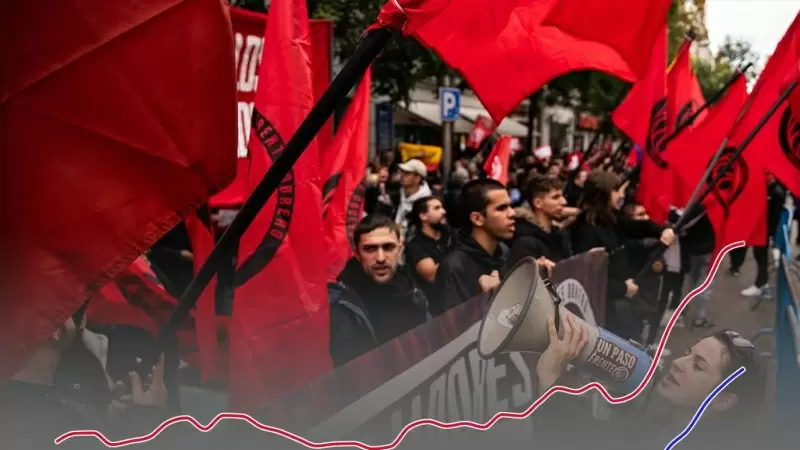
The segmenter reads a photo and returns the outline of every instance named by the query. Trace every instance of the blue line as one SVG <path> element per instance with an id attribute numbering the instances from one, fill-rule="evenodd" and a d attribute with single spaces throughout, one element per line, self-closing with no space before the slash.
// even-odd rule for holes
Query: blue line
<path id="1" fill-rule="evenodd" d="M 738 377 L 746 371 L 745 367 L 741 367 L 729 376 L 709 394 L 703 402 L 686 428 L 665 447 L 665 450 L 670 450 L 687 436 L 693 429 L 706 409 L 716 396 Z"/>

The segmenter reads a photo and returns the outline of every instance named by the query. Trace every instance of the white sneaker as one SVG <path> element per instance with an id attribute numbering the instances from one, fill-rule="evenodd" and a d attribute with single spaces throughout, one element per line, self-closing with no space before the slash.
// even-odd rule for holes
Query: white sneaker
<path id="1" fill-rule="evenodd" d="M 756 287 L 758 286 L 753 285 L 741 291 L 740 295 L 747 297 L 756 297 L 761 296 L 763 292 L 762 288 Z"/>

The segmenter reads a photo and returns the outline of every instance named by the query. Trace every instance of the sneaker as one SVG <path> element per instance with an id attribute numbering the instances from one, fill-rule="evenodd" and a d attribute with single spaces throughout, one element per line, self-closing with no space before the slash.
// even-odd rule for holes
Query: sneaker
<path id="1" fill-rule="evenodd" d="M 740 295 L 747 297 L 757 297 L 762 295 L 763 291 L 763 289 L 754 285 L 753 285 L 741 291 Z"/>
<path id="2" fill-rule="evenodd" d="M 712 322 L 706 319 L 700 319 L 692 321 L 691 326 L 692 329 L 697 328 L 714 328 L 715 324 Z"/>

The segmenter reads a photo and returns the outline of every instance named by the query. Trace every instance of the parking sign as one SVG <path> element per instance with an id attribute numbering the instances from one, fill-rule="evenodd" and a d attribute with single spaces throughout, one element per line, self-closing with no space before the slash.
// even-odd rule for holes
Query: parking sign
<path id="1" fill-rule="evenodd" d="M 458 119 L 460 115 L 460 97 L 461 93 L 459 89 L 455 88 L 440 88 L 439 92 L 440 94 L 440 101 L 441 121 L 454 121 Z"/>

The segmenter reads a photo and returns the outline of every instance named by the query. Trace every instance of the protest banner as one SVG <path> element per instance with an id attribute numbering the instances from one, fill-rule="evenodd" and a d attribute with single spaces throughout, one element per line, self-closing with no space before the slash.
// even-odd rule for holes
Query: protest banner
<path id="1" fill-rule="evenodd" d="M 485 421 L 500 411 L 524 411 L 535 399 L 538 391 L 535 370 L 538 354 L 509 353 L 484 362 L 477 353 L 476 342 L 480 323 L 489 305 L 490 296 L 485 294 L 465 303 L 356 359 L 301 389 L 262 409 L 256 416 L 260 421 L 310 435 L 315 439 L 366 439 L 374 443 L 389 442 L 407 424 L 418 418 L 430 418 L 446 421 L 464 420 Z M 605 311 L 608 258 L 604 253 L 586 253 L 561 262 L 555 267 L 552 279 L 567 308 L 581 315 L 587 322 L 602 325 Z"/>

